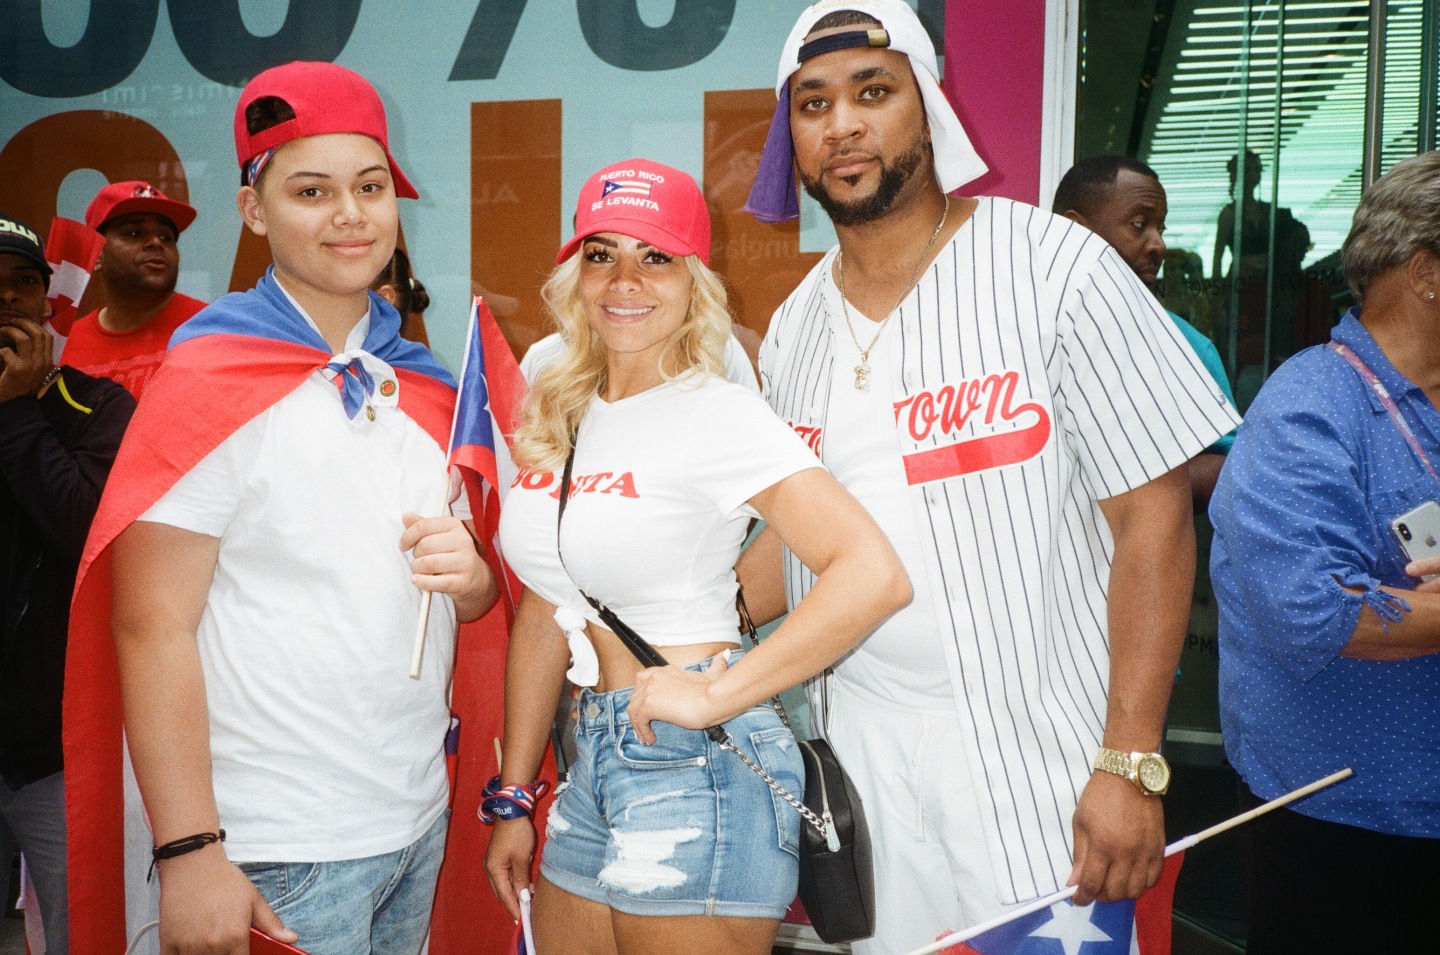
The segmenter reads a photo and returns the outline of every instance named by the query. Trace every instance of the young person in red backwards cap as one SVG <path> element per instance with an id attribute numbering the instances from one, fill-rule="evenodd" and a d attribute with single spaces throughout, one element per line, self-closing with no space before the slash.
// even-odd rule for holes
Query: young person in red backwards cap
<path id="1" fill-rule="evenodd" d="M 163 359 L 175 329 L 205 307 L 206 303 L 175 291 L 179 270 L 178 236 L 195 220 L 196 210 L 143 181 L 124 181 L 105 186 L 86 209 L 86 223 L 106 238 L 96 270 L 105 287 L 107 305 L 75 321 L 64 347 L 64 363 L 90 374 L 108 377 L 125 386 L 137 400 Z"/>
<path id="2" fill-rule="evenodd" d="M 180 329 L 134 423 L 87 551 L 76 616 L 85 621 L 66 694 L 87 793 L 71 793 L 71 832 L 83 841 L 104 839 L 82 800 L 99 796 L 95 748 L 114 741 L 81 682 L 102 683 L 108 633 L 98 632 L 109 603 L 128 745 L 156 846 L 161 946 L 166 953 L 246 953 L 251 925 L 316 955 L 368 952 L 413 955 L 425 940 L 445 840 L 448 793 L 444 754 L 457 621 L 475 620 L 496 601 L 497 585 L 461 513 L 436 516 L 455 384 L 425 348 L 399 338 L 399 313 L 367 287 L 395 250 L 399 197 L 418 196 L 389 153 L 384 108 L 363 77 L 330 63 L 293 63 L 262 72 L 242 91 L 234 131 L 243 179 L 237 205 L 247 227 L 268 240 L 275 264 L 253 291 L 225 296 Z M 72 862 L 72 912 L 102 909 L 73 933 L 79 951 L 117 951 L 107 924 L 116 897 Z M 420 678 L 407 677 L 422 589 L 436 593 Z"/>

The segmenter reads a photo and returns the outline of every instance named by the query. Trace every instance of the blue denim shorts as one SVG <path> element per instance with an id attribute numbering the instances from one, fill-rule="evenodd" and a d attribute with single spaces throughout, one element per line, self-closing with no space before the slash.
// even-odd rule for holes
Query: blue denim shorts
<path id="1" fill-rule="evenodd" d="M 705 733 L 655 721 L 656 744 L 642 745 L 628 722 L 629 688 L 603 693 L 583 692 L 578 704 L 577 758 L 551 810 L 540 872 L 553 884 L 570 893 L 633 915 L 703 915 L 781 918 L 797 890 L 800 816 L 732 753 L 720 749 Z M 768 705 L 756 707 L 725 724 L 737 746 L 789 791 L 803 794 L 803 762 L 793 737 Z"/>

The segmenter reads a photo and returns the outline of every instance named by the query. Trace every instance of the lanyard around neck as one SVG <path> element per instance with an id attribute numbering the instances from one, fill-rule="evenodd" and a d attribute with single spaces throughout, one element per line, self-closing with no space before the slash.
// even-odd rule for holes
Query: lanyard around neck
<path id="1" fill-rule="evenodd" d="M 1432 478 L 1440 479 L 1410 426 L 1401 413 L 1394 399 L 1370 367 L 1350 348 L 1345 344 L 1332 340 L 1328 347 L 1346 360 L 1374 391 L 1392 420 L 1416 455 L 1425 466 Z"/>

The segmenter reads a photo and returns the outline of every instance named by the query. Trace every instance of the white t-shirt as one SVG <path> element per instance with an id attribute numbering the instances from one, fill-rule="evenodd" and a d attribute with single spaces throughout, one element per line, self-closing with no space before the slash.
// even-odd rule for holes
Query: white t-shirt
<path id="1" fill-rule="evenodd" d="M 737 585 L 733 567 L 747 532 L 747 518 L 758 516 L 746 501 L 790 475 L 822 464 L 798 437 L 779 420 L 760 397 L 741 386 L 696 371 L 615 403 L 594 399 L 580 427 L 562 538 L 564 560 L 575 581 L 656 647 L 739 641 L 734 603 Z M 501 519 L 500 538 L 509 563 L 526 586 L 546 600 L 603 626 L 558 562 L 556 542 L 559 472 L 522 472 L 510 489 Z"/>
<path id="2" fill-rule="evenodd" d="M 759 393 L 759 383 L 753 366 L 743 347 L 732 333 L 727 340 L 723 356 L 725 377 L 730 381 L 746 387 L 755 392 Z M 564 348 L 564 341 L 559 333 L 553 333 L 531 345 L 520 363 L 520 370 L 527 383 L 533 383 L 537 374 L 560 355 Z"/>
<path id="3" fill-rule="evenodd" d="M 865 506 L 899 554 L 912 584 L 915 599 L 884 622 L 845 658 L 844 667 L 849 678 L 897 706 L 908 709 L 950 708 L 953 704 L 948 664 L 931 602 L 928 577 L 902 462 L 894 450 L 891 354 L 893 327 L 884 329 L 851 306 L 848 313 L 861 343 L 876 342 L 867 355 L 871 367 L 870 390 L 854 389 L 854 367 L 860 363 L 860 351 L 846 326 L 843 311 L 831 315 L 836 356 L 822 459 L 839 482 Z"/>
<path id="4" fill-rule="evenodd" d="M 457 623 L 452 601 L 441 594 L 433 601 L 420 680 L 407 676 L 421 594 L 410 581 L 409 556 L 398 548 L 405 511 L 424 513 L 435 507 L 445 472 L 444 452 L 419 425 L 376 389 L 374 422 L 363 413 L 348 421 L 336 386 L 318 371 L 291 393 L 235 431 L 140 518 L 220 538 L 218 561 L 197 635 L 207 697 L 215 794 L 229 857 L 237 861 L 321 862 L 364 857 L 399 850 L 419 837 L 444 811 L 449 793 L 442 745 L 449 723 L 448 691 Z M 358 349 L 369 323 L 363 319 L 346 345 Z"/>

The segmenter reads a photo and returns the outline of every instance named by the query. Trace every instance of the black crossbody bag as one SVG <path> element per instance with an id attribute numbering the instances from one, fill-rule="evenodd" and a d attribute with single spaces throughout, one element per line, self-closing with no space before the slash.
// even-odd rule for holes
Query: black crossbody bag
<path id="1" fill-rule="evenodd" d="M 824 738 L 798 741 L 807 776 L 803 801 L 792 794 L 738 748 L 722 724 L 704 730 L 719 747 L 735 755 L 802 816 L 799 862 L 799 897 L 819 938 L 832 944 L 872 937 L 875 921 L 873 870 L 870 840 L 860 797 L 828 742 Z M 669 665 L 659 652 L 612 611 L 575 584 L 578 591 L 605 624 L 646 668 Z M 564 569 L 559 535 L 570 494 L 576 441 L 573 437 L 562 477 L 557 514 L 557 554 Z M 753 642 L 759 643 L 755 629 L 740 595 L 736 605 Z M 793 730 L 778 696 L 770 701 L 785 728 Z"/>

